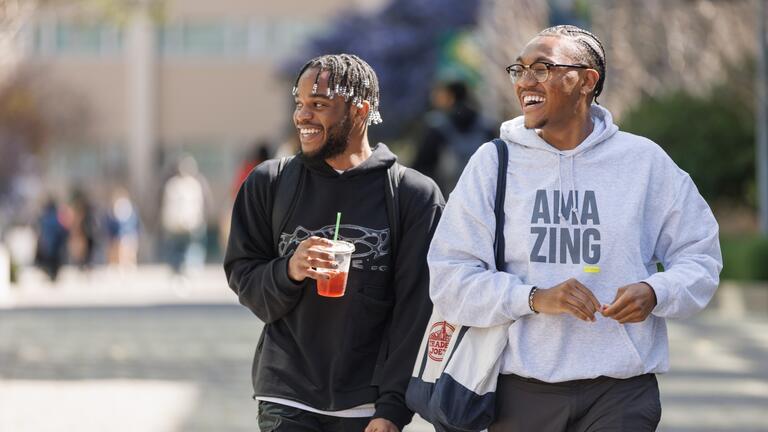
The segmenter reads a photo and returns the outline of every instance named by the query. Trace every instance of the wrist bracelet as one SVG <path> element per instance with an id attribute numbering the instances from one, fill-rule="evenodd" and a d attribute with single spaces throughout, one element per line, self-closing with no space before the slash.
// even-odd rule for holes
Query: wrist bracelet
<path id="1" fill-rule="evenodd" d="M 540 313 L 534 309 L 533 303 L 533 299 L 535 294 L 538 289 L 538 288 L 534 286 L 534 287 L 531 288 L 528 298 L 528 303 L 530 310 L 536 314 Z"/>

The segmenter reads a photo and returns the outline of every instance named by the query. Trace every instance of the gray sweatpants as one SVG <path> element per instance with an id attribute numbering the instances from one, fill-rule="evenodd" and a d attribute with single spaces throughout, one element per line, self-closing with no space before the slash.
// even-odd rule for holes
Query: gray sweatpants
<path id="1" fill-rule="evenodd" d="M 661 417 L 661 407 L 657 380 L 653 373 L 626 379 L 617 379 L 606 377 L 557 383 L 547 383 L 514 375 L 501 375 L 497 387 L 496 422 L 489 427 L 490 432 L 636 432 L 655 431 Z"/>

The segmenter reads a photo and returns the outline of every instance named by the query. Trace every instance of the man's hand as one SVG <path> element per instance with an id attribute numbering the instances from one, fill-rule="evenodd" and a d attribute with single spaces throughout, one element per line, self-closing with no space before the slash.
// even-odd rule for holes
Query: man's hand
<path id="1" fill-rule="evenodd" d="M 577 280 L 572 278 L 560 284 L 548 289 L 537 289 L 533 298 L 533 307 L 537 312 L 549 314 L 554 314 L 567 313 L 577 318 L 587 321 L 595 321 L 595 312 L 600 310 L 600 303 L 589 289 Z"/>
<path id="2" fill-rule="evenodd" d="M 399 430 L 395 424 L 388 420 L 383 418 L 373 418 L 363 432 L 399 432 Z"/>
<path id="3" fill-rule="evenodd" d="M 296 282 L 300 282 L 304 280 L 308 277 L 316 280 L 321 279 L 329 279 L 330 275 L 314 270 L 318 268 L 336 269 L 337 265 L 334 260 L 334 255 L 328 252 L 325 248 L 332 247 L 333 243 L 327 239 L 313 236 L 301 242 L 289 260 L 288 267 L 288 275 L 290 279 Z"/>
<path id="4" fill-rule="evenodd" d="M 625 286 L 618 289 L 616 297 L 611 305 L 604 305 L 602 309 L 602 314 L 607 317 L 612 318 L 622 324 L 642 322 L 647 318 L 656 305 L 657 301 L 655 293 L 650 285 L 641 282 Z"/>

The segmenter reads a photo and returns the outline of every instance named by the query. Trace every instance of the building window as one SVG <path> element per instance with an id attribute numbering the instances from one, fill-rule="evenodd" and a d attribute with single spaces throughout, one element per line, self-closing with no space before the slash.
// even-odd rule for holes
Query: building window
<path id="1" fill-rule="evenodd" d="M 23 45 L 28 53 L 35 56 L 70 56 L 105 57 L 121 55 L 123 47 L 123 31 L 117 27 L 101 23 L 85 22 L 64 22 L 49 19 L 30 22 L 21 35 L 24 39 Z"/>
<path id="2" fill-rule="evenodd" d="M 262 61 L 279 61 L 295 52 L 307 40 L 325 29 L 326 25 L 304 22 L 291 19 L 275 19 L 256 18 L 248 20 L 180 20 L 156 26 L 156 42 L 159 55 L 166 59 L 189 58 L 221 58 Z M 125 40 L 124 30 L 117 26 L 104 23 L 59 21 L 55 19 L 41 19 L 29 23 L 23 33 L 21 45 L 27 54 L 35 56 L 111 57 L 123 55 Z"/>
<path id="3" fill-rule="evenodd" d="M 227 21 L 211 22 L 183 21 L 167 24 L 158 29 L 159 50 L 162 56 L 168 58 L 186 58 L 217 57 L 260 60 L 278 60 L 295 51 L 308 38 L 322 29 L 320 25 L 288 20 L 253 19 L 246 21 Z"/>

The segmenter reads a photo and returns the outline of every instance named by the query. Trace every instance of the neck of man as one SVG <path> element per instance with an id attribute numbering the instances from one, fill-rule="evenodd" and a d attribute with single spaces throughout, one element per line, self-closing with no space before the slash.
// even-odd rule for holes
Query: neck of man
<path id="1" fill-rule="evenodd" d="M 341 154 L 325 160 L 326 163 L 334 169 L 340 171 L 345 171 L 355 167 L 361 164 L 371 156 L 372 152 L 367 135 L 367 129 L 358 134 L 353 130 L 348 139 L 348 145 L 346 151 Z"/>
<path id="2" fill-rule="evenodd" d="M 559 127 L 556 125 L 542 128 L 539 132 L 540 137 L 554 147 L 562 151 L 573 150 L 591 134 L 594 127 L 594 123 L 591 117 L 588 104 L 578 104 L 579 107 L 567 121 Z"/>

